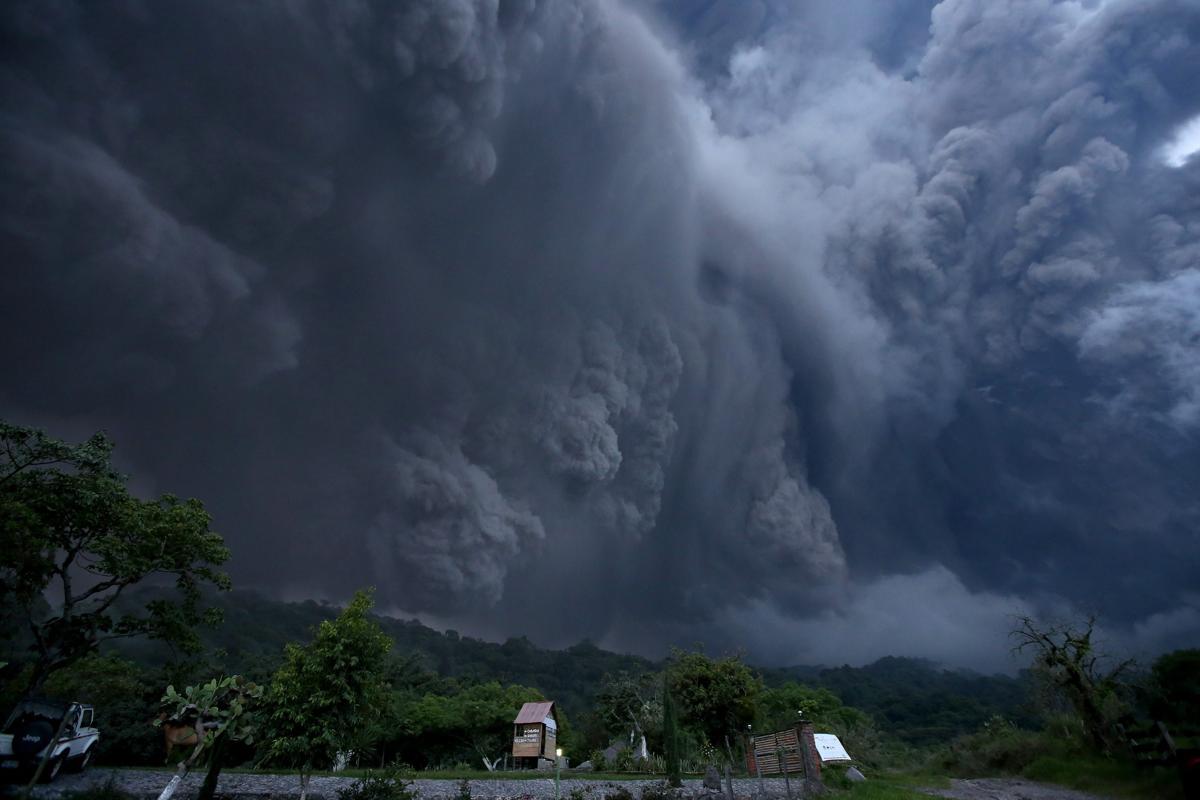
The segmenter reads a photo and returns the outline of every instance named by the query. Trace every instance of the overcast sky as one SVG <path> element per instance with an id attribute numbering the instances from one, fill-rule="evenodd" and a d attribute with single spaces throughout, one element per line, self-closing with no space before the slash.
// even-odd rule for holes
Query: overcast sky
<path id="1" fill-rule="evenodd" d="M 138 491 L 201 497 L 232 548 L 235 583 L 291 598 L 343 599 L 358 586 L 375 585 L 382 608 L 489 638 L 523 634 L 549 646 L 589 639 L 657 656 L 671 644 L 743 649 L 757 663 L 861 663 L 890 653 L 985 669 L 1009 669 L 1009 614 L 1100 615 L 1110 644 L 1145 655 L 1200 640 L 1200 154 L 1200 1 L 902 0 L 262 0 L 258 2 L 13 0 L 0 6 L 0 240 L 3 250 L 0 415 L 72 439 L 107 429 Z"/>

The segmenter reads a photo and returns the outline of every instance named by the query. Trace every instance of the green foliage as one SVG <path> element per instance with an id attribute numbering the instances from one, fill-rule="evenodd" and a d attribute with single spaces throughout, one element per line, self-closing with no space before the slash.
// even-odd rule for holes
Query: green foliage
<path id="1" fill-rule="evenodd" d="M 1010 635 L 1016 641 L 1015 651 L 1032 652 L 1034 660 L 1033 669 L 1043 678 L 1047 686 L 1060 693 L 1068 701 L 1081 722 L 1092 747 L 1099 751 L 1110 752 L 1121 746 L 1113 731 L 1114 722 L 1130 713 L 1124 695 L 1128 689 L 1121 677 L 1134 665 L 1132 660 L 1122 661 L 1110 667 L 1104 665 L 1106 655 L 1098 651 L 1093 640 L 1095 618 L 1090 618 L 1080 623 L 1043 624 L 1027 616 L 1018 618 L 1017 625 Z"/>
<path id="2" fill-rule="evenodd" d="M 964 670 L 947 670 L 918 659 L 886 657 L 864 667 L 843 667 L 821 670 L 766 670 L 765 675 L 770 686 L 798 678 L 804 683 L 828 689 L 846 705 L 868 714 L 888 736 L 918 747 L 939 744 L 977 729 L 992 716 L 998 714 L 1027 726 L 1037 725 L 1037 718 L 1028 711 L 1031 686 L 1029 677 L 984 676 Z"/>
<path id="3" fill-rule="evenodd" d="M 106 640 L 145 635 L 193 651 L 199 642 L 194 629 L 199 623 L 216 619 L 199 608 L 200 589 L 205 584 L 228 589 L 228 578 L 216 570 L 230 555 L 220 536 L 209 531 L 209 517 L 198 500 L 181 500 L 169 494 L 146 502 L 130 495 L 125 478 L 110 466 L 112 443 L 100 433 L 78 446 L 54 439 L 43 432 L 0 421 L 0 602 L 25 618 L 35 654 L 28 689 L 39 690 L 49 675 L 85 657 Z M 153 576 L 173 576 L 177 597 L 156 600 L 138 608 L 116 613 L 115 604 L 123 592 Z M 62 605 L 49 609 L 43 598 L 51 593 Z M 90 573 L 86 585 L 76 584 L 80 572 Z"/>
<path id="4" fill-rule="evenodd" d="M 585 641 L 563 650 L 540 649 L 522 637 L 499 644 L 463 636 L 454 631 L 439 632 L 416 621 L 378 616 L 375 621 L 395 643 L 395 651 L 411 658 L 409 668 L 422 675 L 426 683 L 413 688 L 417 693 L 454 691 L 446 687 L 492 682 L 538 688 L 545 697 L 555 699 L 558 710 L 578 725 L 574 728 L 594 734 L 576 748 L 573 731 L 560 731 L 560 740 L 567 751 L 581 753 L 595 746 L 608 746 L 601 726 L 589 718 L 605 676 L 626 673 L 632 675 L 655 671 L 656 664 L 644 658 L 607 651 Z M 280 602 L 243 589 L 206 596 L 205 600 L 221 610 L 225 620 L 219 627 L 199 631 L 208 650 L 225 652 L 224 670 L 266 682 L 282 662 L 281 653 L 288 642 L 307 640 L 313 627 L 338 615 L 338 607 L 314 601 Z M 173 657 L 172 651 L 151 641 L 120 642 L 121 654 L 145 664 L 163 664 Z M 157 596 L 151 592 L 138 592 L 138 599 Z"/>
<path id="5" fill-rule="evenodd" d="M 713 660 L 700 652 L 690 653 L 675 650 L 667 667 L 667 686 L 678 706 L 680 722 L 697 730 L 706 740 L 715 744 L 723 742 L 726 735 L 736 738 L 755 717 L 757 699 L 763 683 L 736 655 Z"/>
<path id="6" fill-rule="evenodd" d="M 790 681 L 781 685 L 767 688 L 760 694 L 755 729 L 764 732 L 782 730 L 793 726 L 801 717 L 814 723 L 818 730 L 836 735 L 859 762 L 875 766 L 885 761 L 882 738 L 871 717 L 859 709 L 844 705 L 840 699 L 828 689 L 803 685 Z"/>
<path id="7" fill-rule="evenodd" d="M 1146 707 L 1152 719 L 1161 720 L 1168 724 L 1195 725 L 1200 722 L 1200 649 L 1186 649 L 1164 654 L 1156 660 L 1152 666 L 1146 688 Z"/>
<path id="8" fill-rule="evenodd" d="M 609 766 L 605 757 L 603 750 L 597 749 L 591 752 L 589 759 L 595 772 L 604 772 L 608 770 Z"/>
<path id="9" fill-rule="evenodd" d="M 858 783 L 846 782 L 844 786 L 835 787 L 839 790 L 831 796 L 836 798 L 850 800 L 929 800 L 929 794 L 916 788 L 889 780 L 880 780 L 875 777 L 867 781 Z"/>
<path id="10" fill-rule="evenodd" d="M 856 717 L 866 717 L 862 712 L 845 707 L 840 699 L 827 689 L 807 686 L 790 681 L 779 686 L 764 689 L 758 698 L 755 728 L 764 731 L 782 730 L 794 726 L 801 717 L 819 724 L 850 714 Z"/>
<path id="11" fill-rule="evenodd" d="M 402 731 L 418 750 L 415 757 L 436 758 L 445 764 L 468 758 L 475 765 L 485 758 L 490 763 L 507 752 L 511 744 L 513 720 L 524 703 L 544 699 L 536 689 L 515 685 L 504 686 L 494 682 L 469 685 L 447 694 L 425 694 L 405 706 L 402 713 Z"/>
<path id="12" fill-rule="evenodd" d="M 931 763 L 938 772 L 958 777 L 980 777 L 1014 775 L 1083 790 L 1102 791 L 1108 796 L 1116 795 L 1159 800 L 1182 797 L 1177 775 L 1173 768 L 1147 768 L 1135 766 L 1128 758 L 1099 755 L 1093 748 L 1085 729 L 1077 720 L 1058 718 L 1044 731 L 1023 730 L 998 717 L 976 732 L 959 738 L 940 750 Z"/>
<path id="13" fill-rule="evenodd" d="M 377 771 L 368 772 L 364 777 L 337 791 L 338 800 L 415 800 L 417 793 L 398 771 L 393 770 Z"/>
<path id="14" fill-rule="evenodd" d="M 1032 780 L 1060 785 L 1080 790 L 1143 800 L 1184 800 L 1178 775 L 1174 767 L 1138 767 L 1120 758 L 1107 758 L 1089 752 L 1053 750 L 1033 759 L 1021 772 L 1022 777 Z"/>
<path id="15" fill-rule="evenodd" d="M 672 800 L 676 797 L 676 793 L 670 784 L 666 780 L 648 785 L 642 789 L 641 796 L 641 800 Z"/>
<path id="16" fill-rule="evenodd" d="M 1043 736 L 1037 732 L 1022 730 L 1003 718 L 995 717 L 987 722 L 977 732 L 960 737 L 951 742 L 937 758 L 939 768 L 957 777 L 979 777 L 1008 774 L 1018 774 L 1040 755 L 1044 742 Z"/>
<path id="17" fill-rule="evenodd" d="M 159 701 L 165 719 L 184 722 L 195 728 L 200 736 L 199 747 L 210 749 L 219 738 L 253 745 L 257 723 L 251 712 L 264 695 L 262 687 L 237 675 L 220 678 L 214 678 L 205 683 L 186 687 L 182 694 L 170 684 Z"/>
<path id="18" fill-rule="evenodd" d="M 122 765 L 145 765 L 162 763 L 162 737 L 151 723 L 158 709 L 159 693 L 153 688 L 160 685 L 157 674 L 126 660 L 106 655 L 92 654 L 50 676 L 43 689 L 48 696 L 77 701 L 95 706 L 95 724 L 102 729 L 96 757 L 99 763 Z"/>
<path id="19" fill-rule="evenodd" d="M 383 673 L 391 641 L 367 615 L 373 603 L 369 592 L 360 591 L 336 620 L 322 622 L 312 642 L 305 646 L 287 645 L 285 664 L 274 674 L 269 693 L 266 726 L 270 742 L 267 756 L 270 760 L 300 768 L 302 775 L 331 765 L 339 752 L 347 748 L 356 731 L 369 722 L 385 692 Z"/>
<path id="20" fill-rule="evenodd" d="M 575 723 L 560 730 L 559 743 L 578 760 L 593 749 L 606 747 L 612 738 L 593 710 L 606 675 L 638 675 L 656 671 L 657 665 L 644 659 L 607 652 L 587 643 L 561 651 L 541 650 L 518 638 L 501 645 L 432 630 L 416 622 L 383 617 L 375 619 L 404 655 L 405 675 L 392 682 L 407 704 L 426 694 L 453 694 L 462 687 L 494 680 L 536 688 Z M 885 658 L 865 667 L 762 669 L 761 674 L 770 688 L 789 682 L 828 689 L 846 705 L 862 710 L 878 723 L 872 735 L 924 747 L 976 729 L 995 713 L 1032 727 L 1039 721 L 1028 709 L 1031 682 L 1027 677 L 986 676 L 963 670 L 946 670 L 916 659 Z M 307 629 L 337 615 L 335 608 L 314 602 L 290 603 L 271 601 L 250 592 L 236 590 L 205 599 L 221 608 L 227 621 L 218 628 L 200 632 L 211 650 L 228 652 L 221 664 L 223 669 L 266 681 L 279 665 L 284 643 L 305 638 Z M 374 748 L 354 747 L 365 759 L 369 748 L 375 765 L 401 757 L 421 767 L 471 757 L 469 748 L 454 758 L 440 751 L 428 758 L 388 732 L 398 728 L 382 720 L 372 737 Z M 163 662 L 170 654 L 150 641 L 123 642 L 121 652 L 146 663 Z M 692 761 L 701 736 L 681 726 L 681 757 Z M 664 750 L 658 722 L 646 731 L 652 752 Z M 885 740 L 884 750 L 895 746 Z"/>
<path id="21" fill-rule="evenodd" d="M 661 681 L 652 673 L 631 674 L 625 671 L 612 675 L 605 676 L 595 700 L 596 713 L 610 736 L 626 736 L 631 730 L 640 735 L 653 735 L 661 723 L 662 715 Z"/>
<path id="22" fill-rule="evenodd" d="M 650 753 L 647 758 L 640 762 L 640 767 L 642 771 L 654 774 L 667 774 L 667 766 L 665 757 L 654 753 Z"/>

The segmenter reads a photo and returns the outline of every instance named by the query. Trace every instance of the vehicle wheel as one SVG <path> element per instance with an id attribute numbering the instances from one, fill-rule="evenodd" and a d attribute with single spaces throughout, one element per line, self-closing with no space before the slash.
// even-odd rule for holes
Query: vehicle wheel
<path id="1" fill-rule="evenodd" d="M 48 763 L 43 771 L 41 778 L 41 782 L 46 783 L 50 783 L 57 778 L 62 770 L 65 760 L 65 756 L 60 756 L 54 758 Z"/>
<path id="2" fill-rule="evenodd" d="M 83 754 L 76 758 L 69 761 L 67 766 L 71 772 L 83 772 L 90 764 L 94 753 L 95 747 L 91 745 Z"/>

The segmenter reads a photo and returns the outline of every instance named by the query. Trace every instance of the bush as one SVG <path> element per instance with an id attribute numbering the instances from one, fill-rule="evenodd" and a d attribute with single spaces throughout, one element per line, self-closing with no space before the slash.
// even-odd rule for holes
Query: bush
<path id="1" fill-rule="evenodd" d="M 411 788 L 411 783 L 403 779 L 399 773 L 394 771 L 384 771 L 382 772 L 369 772 L 361 779 L 337 792 L 339 800 L 414 800 L 418 793 Z"/>
<path id="2" fill-rule="evenodd" d="M 458 792 L 456 796 L 456 800 L 472 800 L 471 788 L 469 780 L 463 778 L 458 785 Z"/>
<path id="3" fill-rule="evenodd" d="M 664 781 L 646 786 L 642 791 L 641 796 L 641 800 L 674 800 L 675 796 L 675 791 Z"/>
<path id="4" fill-rule="evenodd" d="M 624 748 L 616 756 L 612 765 L 613 770 L 619 772 L 631 772 L 634 768 L 633 750 L 629 748 Z"/>
<path id="5" fill-rule="evenodd" d="M 960 737 L 951 742 L 937 757 L 937 767 L 958 777 L 978 777 L 999 774 L 1018 774 L 1045 752 L 1045 737 L 1041 734 L 1020 729 L 1002 717 L 992 717 L 978 732 Z"/>
<path id="6" fill-rule="evenodd" d="M 600 772 L 606 771 L 608 767 L 607 761 L 602 750 L 596 749 L 590 754 L 589 759 L 595 771 Z"/>

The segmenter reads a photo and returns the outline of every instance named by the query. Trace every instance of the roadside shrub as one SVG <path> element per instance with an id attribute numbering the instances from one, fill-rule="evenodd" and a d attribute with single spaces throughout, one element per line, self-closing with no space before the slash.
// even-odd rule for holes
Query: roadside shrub
<path id="1" fill-rule="evenodd" d="M 641 793 L 641 800 L 674 800 L 676 791 L 672 789 L 666 781 L 660 781 L 645 787 Z"/>
<path id="2" fill-rule="evenodd" d="M 634 770 L 634 761 L 632 749 L 627 748 L 621 750 L 616 756 L 612 765 L 613 769 L 618 772 L 630 772 Z"/>
<path id="3" fill-rule="evenodd" d="M 952 741 L 936 758 L 938 768 L 959 777 L 976 777 L 999 774 L 1018 774 L 1046 751 L 1045 738 L 1042 734 L 1020 729 L 1010 722 L 1000 717 L 992 717 L 978 732 L 960 737 Z"/>
<path id="4" fill-rule="evenodd" d="M 394 771 L 383 771 L 381 772 L 369 772 L 361 779 L 346 787 L 339 789 L 337 793 L 339 800 L 413 800 L 418 796 L 410 782 L 403 779 L 399 773 Z"/>
<path id="5" fill-rule="evenodd" d="M 600 772 L 606 771 L 609 766 L 602 750 L 597 749 L 591 752 L 589 759 L 595 771 Z"/>

